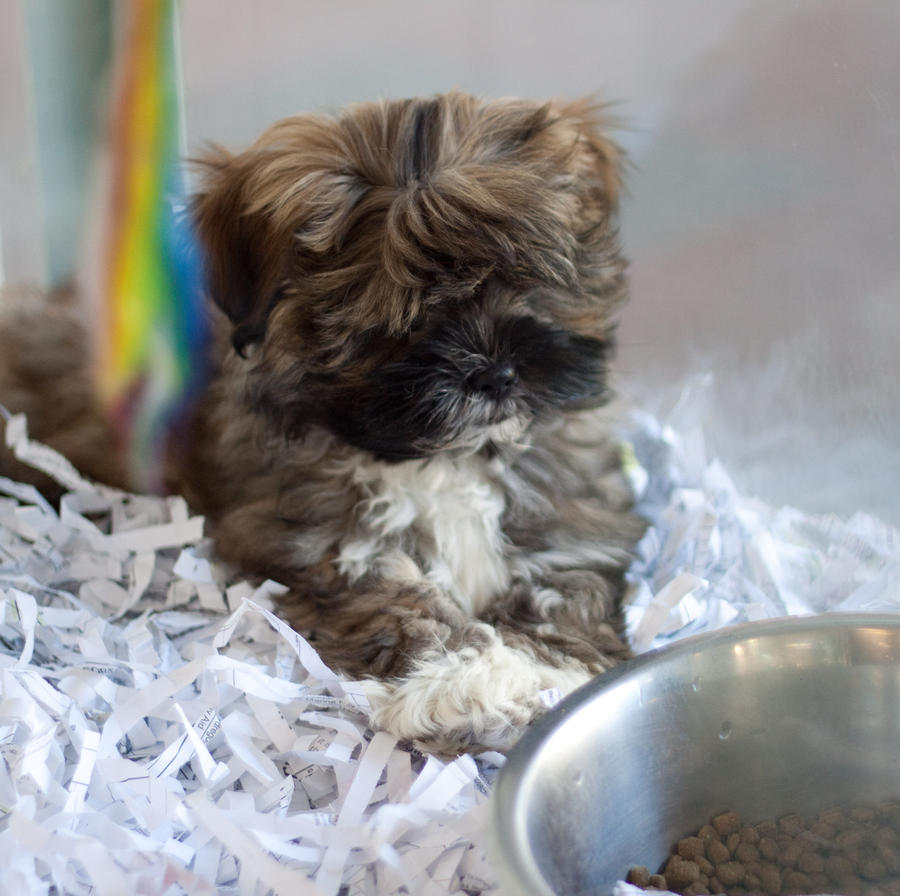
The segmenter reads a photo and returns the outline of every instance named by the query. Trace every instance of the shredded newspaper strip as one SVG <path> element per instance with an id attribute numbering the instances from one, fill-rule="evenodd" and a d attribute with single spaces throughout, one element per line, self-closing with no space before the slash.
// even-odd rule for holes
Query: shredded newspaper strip
<path id="1" fill-rule="evenodd" d="M 0 890 L 18 894 L 206 894 L 347 896 L 499 893 L 487 851 L 486 802 L 503 757 L 494 753 L 443 761 L 369 728 L 365 682 L 348 681 L 328 669 L 311 645 L 271 612 L 280 584 L 249 585 L 222 567 L 182 499 L 128 495 L 85 482 L 64 458 L 28 439 L 24 418 L 6 415 L 6 441 L 22 460 L 55 476 L 70 490 L 56 510 L 32 487 L 0 478 L 0 883 Z M 651 525 L 639 549 L 626 610 L 627 633 L 638 652 L 734 622 L 788 614 L 897 608 L 898 532 L 861 513 L 847 521 L 770 507 L 740 495 L 719 463 L 707 463 L 699 436 L 635 411 L 624 434 L 627 466 Z M 551 707 L 561 695 L 550 690 L 540 696 Z"/>

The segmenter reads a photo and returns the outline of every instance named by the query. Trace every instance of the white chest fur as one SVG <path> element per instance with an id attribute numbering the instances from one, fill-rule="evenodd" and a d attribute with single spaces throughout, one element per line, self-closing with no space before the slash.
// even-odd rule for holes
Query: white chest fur
<path id="1" fill-rule="evenodd" d="M 469 457 L 460 459 L 438 458 L 393 464 L 370 461 L 355 468 L 352 479 L 365 495 L 355 531 L 342 542 L 338 561 L 343 573 L 355 579 L 375 569 L 390 575 L 393 570 L 424 577 L 454 597 L 468 612 L 477 613 L 510 584 L 500 519 L 504 509 L 504 497 L 481 458 Z"/>

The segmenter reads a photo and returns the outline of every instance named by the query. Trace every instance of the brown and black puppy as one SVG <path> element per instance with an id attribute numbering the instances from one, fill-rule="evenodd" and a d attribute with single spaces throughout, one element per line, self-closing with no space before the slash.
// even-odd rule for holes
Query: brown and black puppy
<path id="1" fill-rule="evenodd" d="M 207 160 L 194 210 L 198 234 L 206 252 L 217 333 L 213 376 L 188 428 L 172 441 L 171 485 L 207 516 L 219 553 L 242 570 L 278 579 L 290 587 L 281 610 L 333 667 L 351 676 L 373 678 L 374 723 L 437 750 L 506 748 L 542 708 L 539 691 L 556 686 L 566 693 L 628 654 L 617 632 L 617 608 L 632 547 L 641 533 L 603 408 L 616 313 L 628 288 L 615 225 L 621 158 L 590 105 L 481 100 L 454 92 L 434 98 L 358 105 L 338 117 L 299 116 L 277 123 L 240 155 L 219 152 Z M 0 402 L 18 404 L 27 386 L 0 370 Z M 35 431 L 53 444 L 53 433 L 38 425 Z"/>

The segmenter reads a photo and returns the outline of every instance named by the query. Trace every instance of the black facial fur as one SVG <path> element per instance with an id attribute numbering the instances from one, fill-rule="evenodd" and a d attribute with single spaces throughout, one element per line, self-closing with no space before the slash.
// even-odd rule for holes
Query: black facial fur
<path id="1" fill-rule="evenodd" d="M 461 441 L 477 440 L 485 428 L 522 413 L 538 419 L 559 410 L 600 404 L 604 397 L 605 362 L 609 347 L 605 342 L 569 333 L 527 316 L 511 316 L 493 320 L 475 315 L 459 322 L 444 321 L 397 360 L 372 370 L 364 386 L 342 394 L 326 408 L 326 425 L 351 444 L 372 452 L 378 459 L 397 461 L 426 456 Z"/>

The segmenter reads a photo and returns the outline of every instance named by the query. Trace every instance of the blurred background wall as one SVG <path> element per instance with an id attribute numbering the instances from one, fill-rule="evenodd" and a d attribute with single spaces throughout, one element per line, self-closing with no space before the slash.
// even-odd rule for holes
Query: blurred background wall
<path id="1" fill-rule="evenodd" d="M 633 265 L 633 299 L 623 318 L 618 366 L 622 391 L 658 411 L 670 406 L 686 382 L 705 376 L 709 385 L 692 399 L 714 454 L 721 457 L 741 488 L 773 502 L 844 514 L 864 509 L 900 525 L 900 2 L 892 0 L 474 0 L 427 4 L 410 0 L 344 0 L 330 4 L 302 0 L 182 0 L 181 41 L 189 152 L 197 153 L 207 141 L 241 148 L 276 117 L 374 98 L 425 94 L 456 87 L 487 95 L 570 96 L 594 93 L 611 102 L 622 124 L 616 135 L 631 156 L 630 189 L 622 210 L 622 236 Z M 67 13 L 54 25 L 45 0 L 0 0 L 0 233 L 7 281 L 53 279 L 73 256 L 69 242 L 49 259 L 34 247 L 63 220 L 65 188 L 52 178 L 54 152 L 73 159 L 65 135 L 90 133 L 96 124 L 82 106 L 58 100 L 88 76 L 76 66 L 109 15 L 96 0 L 56 0 Z M 49 53 L 40 46 L 73 45 L 78 52 Z"/>

